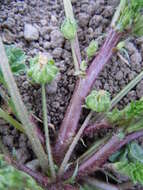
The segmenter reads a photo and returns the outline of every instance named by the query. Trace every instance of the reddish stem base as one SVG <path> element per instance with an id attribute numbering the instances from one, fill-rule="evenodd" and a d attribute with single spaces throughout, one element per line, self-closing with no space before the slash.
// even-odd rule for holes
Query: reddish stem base
<path id="1" fill-rule="evenodd" d="M 65 154 L 65 153 L 75 134 L 78 127 L 78 124 L 80 117 L 82 109 L 82 105 L 84 104 L 85 97 L 88 95 L 92 88 L 96 79 L 101 71 L 105 65 L 109 60 L 113 54 L 113 50 L 116 46 L 120 39 L 122 34 L 118 32 L 111 28 L 108 34 L 107 38 L 97 56 L 93 61 L 90 66 L 84 79 L 80 79 L 77 81 L 73 96 L 71 100 L 67 110 L 63 121 L 61 125 L 58 137 L 54 151 L 55 153 L 55 158 L 57 161 L 57 163 L 60 163 Z M 62 149 L 62 154 L 61 152 Z"/>

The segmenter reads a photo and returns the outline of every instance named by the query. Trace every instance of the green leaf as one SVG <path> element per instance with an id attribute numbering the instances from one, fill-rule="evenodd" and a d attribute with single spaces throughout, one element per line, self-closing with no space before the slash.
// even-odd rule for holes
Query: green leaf
<path id="1" fill-rule="evenodd" d="M 120 174 L 127 176 L 132 180 L 134 184 L 141 183 L 139 184 L 143 185 L 143 164 L 139 162 L 134 162 L 136 163 L 131 162 L 127 163 L 128 162 L 116 162 L 118 163 L 114 163 L 113 166 Z"/>
<path id="2" fill-rule="evenodd" d="M 5 162 L 3 158 L 4 158 L 3 155 L 0 155 L 0 189 L 3 190 L 29 190 L 42 190 L 42 188 L 38 186 L 34 180 L 28 175 L 23 172 L 20 171 L 9 165 Z"/>
<path id="3" fill-rule="evenodd" d="M 122 110 L 121 111 L 115 108 L 112 112 L 107 113 L 107 118 L 109 122 L 115 125 L 118 125 L 120 127 L 124 126 L 125 128 L 125 126 L 130 127 L 132 123 L 133 124 L 143 116 L 143 101 L 142 99 L 137 101 L 132 102 Z"/>
<path id="4" fill-rule="evenodd" d="M 30 60 L 30 67 L 27 73 L 28 74 L 28 78 L 29 76 L 33 81 L 34 82 L 39 84 L 43 84 L 50 83 L 54 80 L 58 72 L 58 68 L 55 66 L 54 61 L 55 60 L 49 60 L 47 56 L 42 54 L 39 54 L 39 55 L 35 57 Z"/>
<path id="5" fill-rule="evenodd" d="M 141 37 L 143 34 L 143 15 L 139 15 L 135 21 L 134 26 L 132 31 L 133 35 L 138 36 L 136 37 Z"/>
<path id="6" fill-rule="evenodd" d="M 141 146 L 139 146 L 136 142 L 132 142 L 124 148 L 112 155 L 110 161 L 115 163 L 111 165 L 113 166 L 113 168 L 118 172 L 123 175 L 128 176 L 135 184 L 138 183 L 142 184 L 143 186 L 143 150 Z"/>
<path id="7" fill-rule="evenodd" d="M 98 91 L 94 90 L 86 97 L 85 104 L 86 102 L 86 108 L 93 110 L 91 111 L 102 112 L 106 112 L 110 107 L 111 106 L 110 95 L 107 91 L 102 90 Z"/>
<path id="8" fill-rule="evenodd" d="M 26 66 L 25 62 L 26 58 L 25 54 L 22 50 L 18 48 L 13 45 L 5 45 L 5 50 L 8 58 L 9 64 L 14 75 L 18 75 L 17 76 L 21 74 L 22 73 L 26 72 L 27 67 Z M 1 69 L 0 70 L 0 83 L 4 84 L 6 86 L 5 82 Z"/>
<path id="9" fill-rule="evenodd" d="M 5 48 L 9 63 L 11 67 L 12 71 L 15 75 L 18 75 L 22 73 L 26 72 L 27 67 L 26 66 L 25 62 L 26 58 L 25 54 L 21 49 L 16 47 L 12 45 L 5 45 Z"/>
<path id="10" fill-rule="evenodd" d="M 129 151 L 128 149 L 129 153 L 128 151 L 128 156 L 130 161 L 135 162 L 139 161 L 139 162 L 143 163 L 143 151 L 142 147 L 137 144 L 139 143 L 133 142 L 129 144 L 128 147 Z"/>
<path id="11" fill-rule="evenodd" d="M 143 1 L 141 0 L 125 0 L 125 6 L 121 13 L 120 17 L 117 23 L 117 30 L 118 28 L 121 32 L 122 31 L 126 29 L 131 29 L 135 27 L 135 22 L 140 15 L 141 17 L 141 11 L 143 7 Z"/>
<path id="12" fill-rule="evenodd" d="M 143 129 L 143 119 L 140 119 L 140 120 L 130 125 L 126 130 L 127 133 L 130 133 L 138 131 L 142 129 Z"/>

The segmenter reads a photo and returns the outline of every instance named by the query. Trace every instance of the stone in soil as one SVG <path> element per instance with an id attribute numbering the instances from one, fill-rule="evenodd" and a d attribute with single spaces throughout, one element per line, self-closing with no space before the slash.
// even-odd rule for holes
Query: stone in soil
<path id="1" fill-rule="evenodd" d="M 35 27 L 30 24 L 27 24 L 27 22 L 24 26 L 24 38 L 28 41 L 38 40 L 39 36 L 39 32 L 36 27 Z"/>

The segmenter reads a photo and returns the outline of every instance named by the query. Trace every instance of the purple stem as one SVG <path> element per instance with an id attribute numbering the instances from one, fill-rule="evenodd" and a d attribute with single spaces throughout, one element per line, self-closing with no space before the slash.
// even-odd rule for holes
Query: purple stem
<path id="1" fill-rule="evenodd" d="M 83 134 L 83 136 L 87 136 L 91 137 L 97 132 L 101 129 L 107 129 L 113 127 L 105 121 L 100 122 L 102 123 L 96 123 L 92 125 L 87 126 L 84 131 Z"/>
<path id="2" fill-rule="evenodd" d="M 36 132 L 39 139 L 43 146 L 44 144 L 45 146 L 45 139 L 43 134 L 38 126 L 36 121 L 34 117 L 33 117 L 31 113 L 29 120 L 30 118 L 30 120 L 33 124 L 34 125 L 35 125 Z"/>
<path id="3" fill-rule="evenodd" d="M 101 71 L 105 65 L 109 60 L 113 54 L 113 50 L 116 46 L 120 39 L 122 35 L 122 34 L 118 32 L 111 28 L 109 31 L 108 36 L 97 56 L 93 61 L 87 71 L 86 77 L 83 79 L 81 78 L 77 81 L 73 96 L 68 107 L 63 121 L 60 128 L 54 151 L 55 155 L 55 159 L 56 159 L 58 163 L 60 163 L 65 153 L 75 134 L 78 127 L 78 123 L 80 118 L 81 113 L 83 104 L 86 96 L 88 95 L 92 88 L 96 79 Z M 61 151 L 62 149 L 62 153 L 61 155 Z"/>
<path id="4" fill-rule="evenodd" d="M 79 188 L 68 184 L 63 184 L 62 182 L 58 182 L 58 183 L 53 184 L 47 187 L 49 188 L 46 189 L 51 190 L 79 190 Z"/>
<path id="5" fill-rule="evenodd" d="M 82 164 L 80 166 L 78 172 L 78 178 L 82 178 L 80 177 L 85 176 L 94 172 L 95 171 L 105 163 L 109 157 L 119 149 L 129 142 L 142 136 L 143 136 L 143 130 L 141 131 L 130 134 L 129 135 L 125 137 L 126 138 L 122 140 L 116 135 L 115 135 L 100 149 L 91 157 Z"/>

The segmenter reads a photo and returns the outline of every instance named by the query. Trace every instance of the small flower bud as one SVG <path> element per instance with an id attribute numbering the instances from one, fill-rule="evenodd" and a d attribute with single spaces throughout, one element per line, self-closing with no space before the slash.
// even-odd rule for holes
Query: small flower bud
<path id="1" fill-rule="evenodd" d="M 28 75 L 35 83 L 42 84 L 50 83 L 55 77 L 58 72 L 58 68 L 54 65 L 54 60 L 50 59 L 50 61 L 47 56 L 43 54 L 40 53 L 39 55 L 32 59 L 31 58 L 30 65 L 30 69 L 28 71 Z"/>
<path id="2" fill-rule="evenodd" d="M 94 40 L 92 41 L 91 42 L 88 47 L 86 51 L 87 53 L 88 58 L 89 58 L 93 57 L 98 49 L 98 42 Z"/>
<path id="3" fill-rule="evenodd" d="M 94 90 L 86 97 L 85 103 L 86 101 L 86 106 L 87 108 L 97 112 L 103 112 L 107 111 L 110 107 L 111 106 L 110 95 L 107 91 L 102 90 L 98 91 Z"/>
<path id="4" fill-rule="evenodd" d="M 62 25 L 61 27 L 61 31 L 66 39 L 71 40 L 75 39 L 76 35 L 77 27 L 77 25 L 75 21 L 70 19 L 65 19 L 65 20 Z"/>

